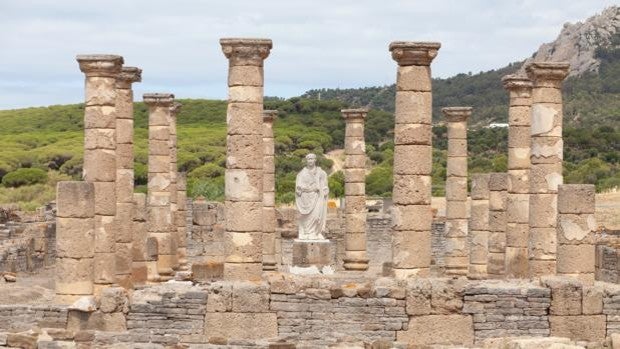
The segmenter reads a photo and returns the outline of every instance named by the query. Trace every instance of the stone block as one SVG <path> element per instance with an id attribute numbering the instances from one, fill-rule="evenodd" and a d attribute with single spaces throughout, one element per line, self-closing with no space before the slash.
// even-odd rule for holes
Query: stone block
<path id="1" fill-rule="evenodd" d="M 488 186 L 490 191 L 503 191 L 507 190 L 507 174 L 505 173 L 490 173 L 489 176 L 489 182 Z"/>
<path id="2" fill-rule="evenodd" d="M 69 258 L 57 258 L 56 262 L 55 285 L 56 294 L 81 295 L 88 295 L 93 293 L 93 258 L 87 258 L 77 259 Z"/>
<path id="3" fill-rule="evenodd" d="M 192 280 L 196 282 L 207 282 L 211 281 L 215 279 L 222 279 L 224 272 L 224 264 L 220 262 L 210 261 L 205 262 L 196 262 L 192 263 Z"/>
<path id="4" fill-rule="evenodd" d="M 205 320 L 205 332 L 206 337 L 211 338 L 217 337 L 226 338 L 229 340 L 240 340 L 242 339 L 253 340 L 274 338 L 278 336 L 278 327 L 276 313 L 221 313 L 207 313 Z"/>
<path id="5" fill-rule="evenodd" d="M 363 138 L 345 138 L 345 155 L 346 153 L 345 164 L 347 158 L 354 155 L 365 155 L 365 150 L 366 146 Z M 350 168 L 357 168 L 365 166 L 365 157 L 363 162 L 359 161 L 354 161 L 354 164 L 351 166 L 344 166 Z M 361 162 L 361 166 L 359 166 Z"/>
<path id="6" fill-rule="evenodd" d="M 508 171 L 508 190 L 507 188 L 508 193 L 523 194 L 529 194 L 529 169 L 516 170 L 512 169 Z"/>
<path id="7" fill-rule="evenodd" d="M 534 195 L 530 195 L 529 221 L 530 227 L 541 228 L 555 228 L 557 224 L 557 194 L 536 194 Z"/>
<path id="8" fill-rule="evenodd" d="M 233 263 L 226 262 L 224 265 L 224 280 L 234 280 L 257 281 L 261 280 L 263 266 L 261 262 L 253 263 Z"/>
<path id="9" fill-rule="evenodd" d="M 104 149 L 85 149 L 84 151 L 83 180 L 90 182 L 111 182 L 115 181 L 116 175 L 116 156 L 114 150 Z"/>
<path id="10" fill-rule="evenodd" d="M 448 178 L 453 177 L 467 177 L 468 167 L 467 161 L 467 157 L 451 157 L 447 163 L 447 167 L 446 171 Z"/>
<path id="11" fill-rule="evenodd" d="M 364 233 L 365 235 L 366 229 L 366 212 L 362 213 L 347 213 L 345 216 L 345 229 L 347 233 Z"/>
<path id="12" fill-rule="evenodd" d="M 563 182 L 562 171 L 562 162 L 546 164 L 533 164 L 530 169 L 530 188 L 531 194 L 544 193 L 557 193 L 558 187 Z"/>
<path id="13" fill-rule="evenodd" d="M 531 122 L 531 133 L 532 137 L 544 136 L 561 137 L 562 135 L 562 104 L 552 103 L 537 103 L 532 105 Z"/>
<path id="14" fill-rule="evenodd" d="M 262 104 L 256 103 L 236 103 L 232 102 L 228 104 L 227 111 L 227 131 L 228 135 L 262 135 L 263 122 L 262 113 Z"/>
<path id="15" fill-rule="evenodd" d="M 594 185 L 582 184 L 563 184 L 558 187 L 558 212 L 563 213 L 583 214 L 588 213 L 594 213 L 595 205 L 595 189 Z"/>
<path id="16" fill-rule="evenodd" d="M 170 141 L 168 140 L 156 140 L 150 139 L 148 143 L 148 149 L 149 155 L 154 156 L 171 156 Z"/>
<path id="17" fill-rule="evenodd" d="M 148 169 L 149 173 L 164 173 L 169 174 L 170 168 L 170 164 L 171 160 L 169 154 L 165 155 L 159 155 L 149 154 L 148 159 Z"/>
<path id="18" fill-rule="evenodd" d="M 562 103 L 562 94 L 560 89 L 551 87 L 539 87 L 532 89 L 532 99 L 538 103 L 551 103 L 558 104 Z"/>
<path id="19" fill-rule="evenodd" d="M 95 222 L 94 218 L 67 218 L 57 217 L 56 222 L 56 237 L 57 241 L 56 248 L 58 257 L 73 258 L 92 258 L 94 255 L 94 236 Z"/>
<path id="20" fill-rule="evenodd" d="M 530 125 L 531 102 L 526 102 L 525 105 L 513 104 L 519 99 L 511 99 L 511 104 L 509 110 L 509 124 L 511 125 L 525 127 L 529 127 Z"/>
<path id="21" fill-rule="evenodd" d="M 95 253 L 113 253 L 115 245 L 115 233 L 117 224 L 114 216 L 101 216 L 97 215 L 94 220 L 94 245 Z"/>
<path id="22" fill-rule="evenodd" d="M 117 202 L 124 203 L 132 203 L 133 199 L 134 181 L 134 173 L 133 169 L 117 169 L 116 190 L 116 198 Z"/>
<path id="23" fill-rule="evenodd" d="M 226 163 L 227 169 L 248 169 L 261 170 L 260 173 L 262 173 L 264 156 L 263 151 L 263 145 L 262 134 L 246 135 L 227 135 L 227 152 Z"/>
<path id="24" fill-rule="evenodd" d="M 557 246 L 557 272 L 562 274 L 585 273 L 594 273 L 595 269 L 595 245 L 590 244 L 572 245 L 567 245 L 561 244 Z"/>
<path id="25" fill-rule="evenodd" d="M 489 275 L 505 275 L 505 252 L 489 252 L 488 257 L 487 267 L 487 271 Z"/>
<path id="26" fill-rule="evenodd" d="M 163 172 L 159 173 L 153 172 L 149 172 L 148 177 L 148 184 L 149 196 L 148 194 L 149 205 L 153 205 L 150 201 L 152 200 L 153 194 L 159 192 L 161 196 L 169 196 L 172 182 L 172 180 L 170 172 Z"/>
<path id="27" fill-rule="evenodd" d="M 468 236 L 468 219 L 452 219 L 446 221 L 445 226 L 445 235 L 443 235 L 447 238 L 464 238 Z"/>
<path id="28" fill-rule="evenodd" d="M 529 254 L 530 258 L 545 260 L 555 260 L 557 251 L 557 241 L 556 230 L 553 228 L 530 228 L 529 245 Z"/>
<path id="29" fill-rule="evenodd" d="M 268 284 L 263 282 L 237 282 L 233 284 L 232 293 L 232 312 L 241 313 L 264 313 L 269 311 L 270 293 Z"/>
<path id="30" fill-rule="evenodd" d="M 585 285 L 582 288 L 582 313 L 585 315 L 598 315 L 603 313 L 603 296 L 604 292 L 603 288 L 598 285 L 591 286 Z"/>
<path id="31" fill-rule="evenodd" d="M 451 201 L 463 201 L 467 200 L 467 177 L 448 177 L 446 181 L 445 194 L 446 200 Z M 447 162 L 450 163 L 450 161 Z"/>
<path id="32" fill-rule="evenodd" d="M 346 155 L 345 158 L 344 168 L 346 169 L 355 168 L 365 168 L 366 166 L 366 156 L 364 155 Z"/>
<path id="33" fill-rule="evenodd" d="M 345 197 L 345 213 L 348 214 L 364 212 L 366 212 L 366 200 L 365 196 L 349 196 Z"/>
<path id="34" fill-rule="evenodd" d="M 496 232 L 505 232 L 507 223 L 507 217 L 506 219 L 507 214 L 506 211 L 490 211 L 489 214 L 489 231 Z"/>
<path id="35" fill-rule="evenodd" d="M 431 91 L 431 82 L 430 69 L 425 66 L 412 65 L 410 66 L 399 66 L 397 72 L 397 80 L 396 87 L 398 91 Z"/>
<path id="36" fill-rule="evenodd" d="M 597 341 L 604 341 L 606 334 L 606 315 L 592 315 L 570 316 L 549 316 L 549 317 L 551 333 L 552 336 L 565 337 L 571 338 L 573 340 L 594 342 Z"/>
<path id="37" fill-rule="evenodd" d="M 473 345 L 474 338 L 473 321 L 470 315 L 427 315 L 423 316 L 412 317 L 410 320 L 406 330 L 402 331 L 397 331 L 397 341 L 404 342 L 411 346 L 422 346 L 436 344 L 456 345 L 469 346 Z"/>
<path id="38" fill-rule="evenodd" d="M 307 241 L 297 240 L 293 242 L 293 258 L 292 265 L 299 267 L 307 267 L 314 266 L 321 267 L 335 264 L 334 257 L 334 247 L 333 243 L 327 240 L 325 241 Z"/>
<path id="39" fill-rule="evenodd" d="M 425 145 L 400 145 L 395 147 L 394 152 L 394 173 L 404 175 L 430 175 L 432 166 L 432 147 Z"/>
<path id="40" fill-rule="evenodd" d="M 447 133 L 448 139 L 467 139 L 467 123 L 465 122 L 449 122 L 448 125 L 447 129 Z"/>
<path id="41" fill-rule="evenodd" d="M 448 158 L 453 157 L 467 157 L 468 153 L 467 144 L 467 140 L 465 139 L 448 139 L 448 147 L 447 154 Z"/>
<path id="42" fill-rule="evenodd" d="M 430 124 L 396 124 L 394 128 L 394 144 L 399 145 L 431 145 L 432 141 L 432 128 Z"/>
<path id="43" fill-rule="evenodd" d="M 228 201 L 225 203 L 226 211 L 226 227 L 228 231 L 243 232 L 262 231 L 263 215 L 263 202 L 246 202 L 242 201 L 232 202 Z"/>
<path id="44" fill-rule="evenodd" d="M 230 86 L 228 90 L 228 102 L 254 103 L 262 104 L 263 100 L 263 86 L 251 86 L 243 85 L 241 86 Z"/>
<path id="45" fill-rule="evenodd" d="M 354 183 L 352 182 L 347 182 L 345 179 L 345 197 L 350 196 L 364 196 L 365 194 L 365 183 L 361 182 Z M 346 175 L 345 173 L 345 177 L 346 179 Z"/>
<path id="46" fill-rule="evenodd" d="M 430 205 L 394 205 L 392 208 L 392 226 L 395 231 L 420 231 L 429 230 L 432 222 L 432 213 Z"/>
<path id="47" fill-rule="evenodd" d="M 57 211 L 57 217 L 76 218 L 92 218 L 94 215 L 94 186 L 92 183 L 79 181 L 62 181 L 57 184 L 57 193 L 56 197 Z"/>
<path id="48" fill-rule="evenodd" d="M 471 236 L 470 253 L 470 262 L 474 264 L 487 264 L 488 254 L 488 243 L 489 233 L 486 231 L 472 231 L 468 234 Z"/>
<path id="49" fill-rule="evenodd" d="M 470 209 L 469 228 L 472 230 L 478 230 L 482 231 L 489 230 L 489 209 L 488 200 L 470 200 Z"/>
<path id="50" fill-rule="evenodd" d="M 490 232 L 489 234 L 488 247 L 490 252 L 504 252 L 506 247 L 506 238 L 505 233 L 501 232 Z"/>
<path id="51" fill-rule="evenodd" d="M 116 143 L 115 138 L 116 131 L 113 127 L 112 129 L 95 128 L 93 129 L 84 129 L 84 149 L 92 150 L 99 149 L 104 149 L 113 151 L 116 147 Z"/>
<path id="52" fill-rule="evenodd" d="M 418 231 L 393 231 L 392 236 L 392 241 L 393 267 L 400 269 L 423 268 L 427 268 L 430 266 L 431 256 L 431 236 L 430 232 Z"/>
<path id="53" fill-rule="evenodd" d="M 507 208 L 507 198 L 508 194 L 507 191 L 503 190 L 501 191 L 490 191 L 489 196 L 489 210 L 492 211 L 505 211 Z"/>
<path id="54" fill-rule="evenodd" d="M 261 170 L 240 169 L 226 169 L 225 174 L 225 191 L 226 199 L 232 201 L 251 201 L 260 202 L 262 201 L 263 187 L 263 179 Z"/>
<path id="55" fill-rule="evenodd" d="M 508 148 L 508 165 L 507 163 L 509 169 L 526 169 L 530 168 L 531 164 L 531 156 L 530 147 L 511 148 Z"/>
<path id="56" fill-rule="evenodd" d="M 528 275 L 528 249 L 525 247 L 506 247 L 505 258 L 506 274 L 508 278 L 526 278 Z"/>
<path id="57" fill-rule="evenodd" d="M 165 206 L 157 207 L 159 206 L 152 206 L 147 208 L 147 230 L 152 233 L 155 232 L 163 233 L 167 233 L 171 231 L 172 225 L 172 220 L 170 208 Z"/>
<path id="58" fill-rule="evenodd" d="M 418 316 L 431 314 L 431 283 L 427 280 L 417 278 L 419 279 L 413 279 L 407 280 L 406 307 L 406 311 L 408 315 Z"/>
<path id="59" fill-rule="evenodd" d="M 549 311 L 551 315 L 565 316 L 572 315 L 582 315 L 582 284 L 578 281 L 569 277 L 549 277 L 542 280 L 545 285 L 551 289 L 551 306 Z"/>
<path id="60" fill-rule="evenodd" d="M 132 243 L 117 243 L 115 253 L 115 267 L 117 275 L 127 275 L 131 274 L 132 262 Z"/>
<path id="61" fill-rule="evenodd" d="M 490 174 L 471 174 L 471 200 L 489 200 L 489 186 Z"/>
<path id="62" fill-rule="evenodd" d="M 507 215 L 507 222 L 520 223 L 529 223 L 529 194 L 519 194 L 509 193 L 507 199 L 506 209 Z"/>
<path id="63" fill-rule="evenodd" d="M 345 251 L 366 251 L 367 240 L 366 237 L 366 232 L 348 232 L 345 236 Z"/>
<path id="64" fill-rule="evenodd" d="M 132 242 L 132 224 L 134 213 L 134 207 L 133 203 L 117 203 L 116 215 L 117 227 L 115 235 L 115 242 L 126 243 Z"/>
<path id="65" fill-rule="evenodd" d="M 112 105 L 105 105 L 107 106 L 91 107 L 86 107 L 84 113 L 84 129 L 90 129 L 97 128 L 112 129 L 116 127 L 116 119 L 117 113 L 116 108 Z"/>
<path id="66" fill-rule="evenodd" d="M 529 225 L 526 223 L 507 223 L 506 228 L 506 245 L 513 247 L 521 247 L 526 248 L 528 247 L 529 233 Z"/>
<path id="67" fill-rule="evenodd" d="M 532 164 L 552 164 L 560 162 L 561 163 L 563 159 L 563 141 L 561 137 L 538 137 L 532 142 L 531 151 L 530 149 L 531 155 L 530 159 Z"/>
<path id="68" fill-rule="evenodd" d="M 425 175 L 418 175 L 414 176 L 408 175 L 402 175 L 394 174 L 393 202 L 396 204 L 407 205 L 419 205 L 424 204 L 429 205 L 431 200 L 431 176 Z"/>
<path id="69" fill-rule="evenodd" d="M 558 235 L 558 242 L 562 244 L 593 244 L 595 239 L 594 233 L 595 233 L 597 229 L 595 215 L 593 214 L 559 214 L 557 227 Z M 557 200 L 561 200 L 559 196 Z"/>
<path id="70" fill-rule="evenodd" d="M 115 264 L 115 253 L 95 253 L 93 268 L 93 279 L 95 284 L 111 284 L 116 281 L 115 273 L 116 275 Z"/>
<path id="71" fill-rule="evenodd" d="M 258 66 L 250 65 L 230 65 L 228 72 L 228 86 L 263 86 L 264 77 L 263 68 Z"/>
<path id="72" fill-rule="evenodd" d="M 432 94 L 429 92 L 403 91 L 397 91 L 395 98 L 395 124 L 426 124 L 430 125 L 432 121 Z"/>
<path id="73" fill-rule="evenodd" d="M 237 232 L 227 231 L 224 235 L 224 240 L 226 255 L 226 262 L 231 263 L 254 263 L 261 262 L 262 258 L 262 232 L 259 227 L 259 231 L 253 232 Z"/>
<path id="74" fill-rule="evenodd" d="M 446 201 L 446 219 L 468 219 L 468 206 L 467 201 Z"/>
<path id="75" fill-rule="evenodd" d="M 508 148 L 525 148 L 530 147 L 530 128 L 527 126 L 510 126 L 508 132 Z"/>

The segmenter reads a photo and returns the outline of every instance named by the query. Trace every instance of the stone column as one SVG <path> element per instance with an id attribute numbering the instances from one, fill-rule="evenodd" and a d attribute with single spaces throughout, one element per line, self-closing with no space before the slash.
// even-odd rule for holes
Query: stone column
<path id="1" fill-rule="evenodd" d="M 178 199 L 177 178 L 178 174 L 177 161 L 177 117 L 182 107 L 181 103 L 175 102 L 170 108 L 170 122 L 169 133 L 170 137 L 169 141 L 170 149 L 170 204 L 172 224 L 171 226 L 172 246 L 171 246 L 173 258 L 172 263 L 173 270 L 178 270 L 180 266 L 178 258 L 178 249 L 180 237 L 178 235 L 178 226 L 176 222 L 178 210 Z"/>
<path id="2" fill-rule="evenodd" d="M 508 183 L 506 239 L 506 251 L 505 264 L 507 278 L 524 278 L 528 276 L 528 252 L 529 222 L 529 182 L 530 160 L 530 125 L 531 93 L 532 83 L 528 78 L 512 75 L 507 75 L 502 80 L 505 89 L 509 91 L 510 98 L 509 115 L 508 160 Z"/>
<path id="3" fill-rule="evenodd" d="M 123 67 L 117 78 L 116 85 L 117 96 L 116 105 L 117 116 L 116 121 L 116 152 L 117 156 L 116 165 L 116 218 L 117 226 L 115 239 L 116 243 L 115 252 L 116 283 L 127 289 L 132 288 L 131 276 L 132 270 L 132 242 L 133 208 L 134 170 L 133 140 L 134 116 L 132 83 L 141 81 L 141 69 L 134 67 Z"/>
<path id="4" fill-rule="evenodd" d="M 263 270 L 268 271 L 277 270 L 278 264 L 276 258 L 276 233 L 275 188 L 275 151 L 273 127 L 273 122 L 279 112 L 276 110 L 265 110 L 263 113 L 263 138 L 264 150 L 263 183 Z"/>
<path id="5" fill-rule="evenodd" d="M 467 171 L 468 167 L 467 160 L 468 151 L 467 142 L 467 121 L 472 112 L 472 107 L 452 107 L 441 109 L 447 121 L 448 138 L 447 176 L 445 193 L 446 199 L 446 212 L 445 235 L 446 240 L 445 265 L 445 274 L 450 275 L 467 275 L 469 262 L 468 237 L 467 186 Z"/>
<path id="6" fill-rule="evenodd" d="M 430 272 L 431 252 L 431 227 L 432 223 L 431 198 L 432 136 L 431 124 L 432 120 L 431 62 L 435 58 L 440 47 L 440 43 L 410 42 L 392 42 L 389 47 L 393 58 L 398 64 L 396 90 L 394 152 L 393 225 L 392 247 L 393 253 L 393 269 L 396 277 L 405 278 L 411 275 L 428 276 Z"/>
<path id="7" fill-rule="evenodd" d="M 563 183 L 562 169 L 563 153 L 562 126 L 562 104 L 561 85 L 568 73 L 569 63 L 541 62 L 532 62 L 526 68 L 527 75 L 533 82 L 531 116 L 531 151 L 529 221 L 529 227 L 530 231 L 528 256 L 529 260 L 529 276 L 534 277 L 556 273 L 556 247 L 557 204 L 557 186 Z"/>
<path id="8" fill-rule="evenodd" d="M 150 237 L 155 238 L 157 242 L 157 264 L 158 280 L 148 280 L 153 282 L 158 281 L 165 281 L 171 279 L 173 275 L 173 262 L 176 252 L 172 253 L 173 243 L 172 230 L 173 224 L 171 212 L 171 184 L 170 165 L 171 161 L 170 150 L 170 133 L 171 107 L 174 102 L 174 94 L 144 94 L 143 99 L 149 110 L 149 155 L 148 162 L 147 229 Z"/>
<path id="9" fill-rule="evenodd" d="M 346 123 L 345 132 L 345 164 L 344 168 L 345 184 L 345 246 L 344 269 L 349 270 L 367 270 L 369 260 L 367 256 L 366 217 L 365 177 L 366 171 L 366 157 L 364 133 L 364 123 L 368 110 L 364 109 L 345 109 L 341 111 Z"/>
<path id="10" fill-rule="evenodd" d="M 147 253 L 147 245 L 148 233 L 146 224 L 147 214 L 147 196 L 143 193 L 133 193 L 133 202 L 134 206 L 133 211 L 132 234 L 132 281 L 133 285 L 143 285 L 147 283 L 149 270 L 148 263 L 149 259 Z M 156 270 L 156 257 L 152 264 L 151 269 Z"/>
<path id="11" fill-rule="evenodd" d="M 469 227 L 470 253 L 469 277 L 473 279 L 484 279 L 487 275 L 489 228 L 489 186 L 490 174 L 472 174 L 471 179 L 471 195 Z"/>
<path id="12" fill-rule="evenodd" d="M 595 238 L 594 234 L 596 230 L 595 207 L 595 185 L 583 184 L 566 184 L 558 186 L 558 214 L 557 237 L 558 244 L 557 251 L 557 274 L 576 277 L 587 283 L 593 283 L 595 270 Z"/>
<path id="13" fill-rule="evenodd" d="M 177 193 L 177 210 L 175 220 L 177 231 L 177 257 L 179 264 L 179 269 L 185 271 L 189 270 L 189 267 L 187 257 L 187 210 L 186 173 L 182 172 L 177 173 L 177 181 L 176 185 Z"/>
<path id="14" fill-rule="evenodd" d="M 505 274 L 506 233 L 506 216 L 507 194 L 507 173 L 491 173 L 489 179 L 489 229 L 490 233 L 489 238 L 489 255 L 487 267 L 487 273 L 490 278 L 503 278 Z"/>
<path id="15" fill-rule="evenodd" d="M 225 173 L 226 241 L 226 256 L 224 268 L 224 278 L 242 280 L 260 278 L 262 273 L 263 199 L 263 96 L 263 62 L 268 56 L 272 47 L 271 39 L 220 39 L 223 52 L 229 60 L 228 89 L 229 93 L 227 115 L 227 164 Z"/>
<path id="16" fill-rule="evenodd" d="M 95 223 L 95 191 L 93 183 L 73 181 L 69 182 L 58 182 L 56 200 L 57 205 L 56 226 L 56 266 L 55 280 L 56 302 L 64 304 L 71 304 L 80 297 L 84 296 L 93 295 L 93 280 L 95 245 L 95 235 L 94 231 Z"/>
<path id="17" fill-rule="evenodd" d="M 117 114 L 116 110 L 117 96 L 115 85 L 118 76 L 121 72 L 123 57 L 114 55 L 78 55 L 77 60 L 81 70 L 85 75 L 85 103 L 84 126 L 85 131 L 84 146 L 83 177 L 85 181 L 93 183 L 95 192 L 94 285 L 94 294 L 98 295 L 101 289 L 110 285 L 115 282 L 115 244 L 116 186 L 116 122 Z"/>

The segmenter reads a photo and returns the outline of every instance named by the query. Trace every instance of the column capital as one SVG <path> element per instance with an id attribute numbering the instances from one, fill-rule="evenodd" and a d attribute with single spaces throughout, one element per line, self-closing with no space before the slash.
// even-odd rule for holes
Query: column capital
<path id="1" fill-rule="evenodd" d="M 182 107 L 182 103 L 177 102 L 173 102 L 171 106 L 170 107 L 171 116 L 175 118 L 176 118 L 179 112 L 181 111 Z M 174 99 L 174 96 L 173 97 Z"/>
<path id="2" fill-rule="evenodd" d="M 513 74 L 509 74 L 502 77 L 502 82 L 505 89 L 509 91 L 522 90 L 526 90 L 531 89 L 533 85 L 531 80 L 527 77 L 522 75 Z"/>
<path id="3" fill-rule="evenodd" d="M 116 87 L 123 89 L 130 89 L 132 84 L 136 82 L 141 82 L 141 76 L 142 70 L 136 67 L 122 67 L 120 74 L 117 75 Z"/>
<path id="4" fill-rule="evenodd" d="M 263 122 L 270 123 L 274 121 L 274 119 L 276 119 L 278 115 L 278 110 L 263 110 L 262 114 L 263 118 Z"/>
<path id="5" fill-rule="evenodd" d="M 76 58 L 79 64 L 80 70 L 88 76 L 91 77 L 116 77 L 121 71 L 124 61 L 122 56 L 116 55 L 95 54 L 91 55 L 77 55 Z"/>
<path id="6" fill-rule="evenodd" d="M 549 82 L 547 81 L 559 82 L 563 81 L 568 75 L 570 64 L 567 62 L 530 62 L 525 68 L 527 74 L 530 79 L 534 84 L 534 85 L 538 85 L 542 82 Z"/>
<path id="7" fill-rule="evenodd" d="M 441 109 L 444 116 L 445 116 L 448 122 L 461 122 L 466 121 L 471 116 L 473 109 L 472 107 L 445 107 Z"/>
<path id="8" fill-rule="evenodd" d="M 397 62 L 399 66 L 405 66 L 416 65 L 429 66 L 435 57 L 436 57 L 441 44 L 437 42 L 422 42 L 400 41 L 397 41 L 390 43 L 389 48 L 392 54 L 392 58 Z"/>
<path id="9" fill-rule="evenodd" d="M 362 121 L 366 118 L 367 114 L 370 110 L 366 108 L 359 108 L 357 109 L 342 109 L 341 112 L 342 116 L 345 120 L 345 122 L 354 121 Z"/>
<path id="10" fill-rule="evenodd" d="M 231 65 L 247 65 L 262 66 L 263 60 L 267 58 L 273 45 L 271 39 L 239 38 L 223 38 L 219 40 L 224 54 L 229 60 Z"/>
<path id="11" fill-rule="evenodd" d="M 148 93 L 143 95 L 143 102 L 149 106 L 158 106 L 169 107 L 169 108 L 173 105 L 174 101 L 174 94 L 168 93 Z"/>

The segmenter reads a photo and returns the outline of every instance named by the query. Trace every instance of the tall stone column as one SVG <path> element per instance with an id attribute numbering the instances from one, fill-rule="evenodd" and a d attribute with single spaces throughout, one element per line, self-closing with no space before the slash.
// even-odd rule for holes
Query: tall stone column
<path id="1" fill-rule="evenodd" d="M 595 185 L 581 184 L 565 185 L 558 186 L 558 215 L 557 238 L 558 243 L 557 252 L 557 274 L 577 277 L 586 283 L 593 283 L 595 279 L 595 239 L 594 234 L 596 230 L 595 207 Z"/>
<path id="2" fill-rule="evenodd" d="M 528 78 L 513 75 L 507 75 L 502 80 L 505 89 L 509 91 L 510 100 L 509 113 L 508 158 L 508 183 L 506 239 L 506 251 L 505 264 L 507 278 L 524 278 L 528 276 L 529 206 L 530 144 L 531 140 L 530 131 L 531 93 L 532 83 Z"/>
<path id="3" fill-rule="evenodd" d="M 268 271 L 277 270 L 278 263 L 276 257 L 276 222 L 275 199 L 275 149 L 273 127 L 273 123 L 278 114 L 278 110 L 263 110 L 263 133 L 264 155 L 263 180 L 263 270 Z"/>
<path id="4" fill-rule="evenodd" d="M 543 62 L 532 62 L 526 68 L 527 75 L 533 82 L 531 116 L 531 151 L 529 221 L 530 234 L 528 255 L 529 261 L 529 276 L 534 277 L 556 273 L 556 245 L 557 205 L 557 188 L 563 181 L 562 171 L 563 153 L 562 126 L 562 99 L 561 88 L 562 82 L 568 74 L 569 63 Z"/>
<path id="5" fill-rule="evenodd" d="M 175 102 L 170 108 L 170 122 L 169 133 L 170 137 L 169 141 L 170 147 L 170 204 L 172 223 L 171 227 L 172 245 L 171 247 L 173 254 L 172 266 L 174 270 L 179 269 L 178 250 L 180 239 L 178 235 L 178 226 L 176 222 L 178 210 L 178 196 L 177 179 L 178 175 L 177 158 L 177 117 L 182 107 L 181 103 Z"/>
<path id="6" fill-rule="evenodd" d="M 345 164 L 344 168 L 345 186 L 345 246 L 344 269 L 349 270 L 367 270 L 369 261 L 367 256 L 366 217 L 365 177 L 366 171 L 366 155 L 364 133 L 364 123 L 368 110 L 364 109 L 345 109 L 341 111 L 346 123 L 345 132 Z"/>
<path id="7" fill-rule="evenodd" d="M 226 243 L 226 255 L 224 269 L 224 278 L 242 280 L 260 278 L 262 273 L 263 201 L 263 80 L 263 62 L 268 56 L 272 47 L 271 39 L 234 39 L 228 38 L 220 40 L 223 52 L 229 60 L 228 89 L 229 93 L 227 115 L 227 164 L 225 173 Z"/>
<path id="8" fill-rule="evenodd" d="M 116 180 L 117 164 L 116 143 L 117 95 L 115 85 L 123 63 L 123 57 L 114 55 L 78 55 L 77 60 L 81 70 L 85 75 L 85 103 L 84 126 L 85 131 L 84 146 L 83 177 L 85 181 L 93 183 L 95 192 L 94 285 L 94 294 L 98 295 L 102 289 L 114 283 L 116 279 L 115 260 L 116 228 L 115 224 L 116 206 Z"/>
<path id="9" fill-rule="evenodd" d="M 398 64 L 396 89 L 394 150 L 393 227 L 392 247 L 394 275 L 399 278 L 405 278 L 411 275 L 428 276 L 430 272 L 431 252 L 431 227 L 432 223 L 431 198 L 432 136 L 431 124 L 432 118 L 431 62 L 435 58 L 440 47 L 440 43 L 412 42 L 392 42 L 389 47 L 393 58 Z"/>
<path id="10" fill-rule="evenodd" d="M 151 282 L 171 280 L 173 274 L 173 262 L 176 255 L 176 249 L 173 256 L 173 237 L 171 233 L 173 225 L 171 209 L 171 182 L 170 165 L 171 161 L 170 150 L 170 133 L 171 107 L 174 102 L 174 95 L 165 93 L 153 93 L 151 94 L 144 94 L 143 99 L 149 110 L 149 119 L 148 124 L 149 132 L 148 183 L 147 206 L 147 229 L 150 237 L 155 238 L 157 242 L 157 264 L 158 280 L 149 279 Z"/>
<path id="11" fill-rule="evenodd" d="M 491 173 L 489 179 L 489 229 L 490 233 L 489 238 L 489 255 L 487 267 L 487 273 L 490 278 L 503 278 L 505 274 L 506 233 L 507 183 L 507 173 Z"/>
<path id="12" fill-rule="evenodd" d="M 132 288 L 132 245 L 133 206 L 134 170 L 133 139 L 134 116 L 132 83 L 141 81 L 141 69 L 134 67 L 123 67 L 117 78 L 116 85 L 117 96 L 116 103 L 117 116 L 116 121 L 116 152 L 117 156 L 116 163 L 116 222 L 117 226 L 115 239 L 116 243 L 115 252 L 116 283 L 128 289 Z"/>
<path id="13" fill-rule="evenodd" d="M 467 195 L 467 172 L 468 167 L 467 158 L 468 153 L 467 140 L 467 121 L 472 112 L 472 107 L 451 107 L 441 109 L 447 121 L 448 138 L 447 176 L 446 183 L 446 213 L 445 236 L 446 240 L 445 271 L 446 275 L 467 275 L 469 263 Z"/>
<path id="14" fill-rule="evenodd" d="M 95 235 L 94 231 L 95 223 L 95 192 L 93 183 L 73 181 L 69 182 L 58 182 L 56 200 L 57 205 L 56 226 L 56 244 L 57 248 L 55 282 L 56 302 L 64 304 L 71 304 L 80 297 L 92 295 L 94 290 L 93 285 L 94 258 L 95 252 Z"/>
<path id="15" fill-rule="evenodd" d="M 186 173 L 182 172 L 177 174 L 177 181 L 176 185 L 177 191 L 177 211 L 175 221 L 177 228 L 177 256 L 179 264 L 179 269 L 185 271 L 189 269 L 187 257 L 187 210 Z"/>
<path id="16" fill-rule="evenodd" d="M 470 254 L 469 277 L 473 279 L 484 279 L 487 275 L 487 268 L 489 248 L 488 249 L 489 231 L 489 186 L 490 174 L 472 174 L 471 179 L 471 201 L 469 225 Z"/>

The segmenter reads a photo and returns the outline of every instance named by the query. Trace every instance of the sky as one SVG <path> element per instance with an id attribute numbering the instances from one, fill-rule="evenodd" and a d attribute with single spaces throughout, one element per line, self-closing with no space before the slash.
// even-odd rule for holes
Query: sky
<path id="1" fill-rule="evenodd" d="M 397 68 L 388 51 L 389 42 L 399 40 L 441 42 L 442 47 L 432 65 L 432 76 L 445 78 L 461 73 L 487 71 L 527 58 L 543 43 L 555 40 L 565 22 L 582 21 L 618 2 L 610 0 L 569 1 L 565 0 L 323 0 L 103 0 L 0 0 L 0 109 L 8 109 L 83 102 L 83 75 L 74 57 L 78 54 L 106 53 L 123 55 L 126 65 L 143 68 L 143 83 L 134 84 L 136 101 L 146 92 L 172 92 L 179 98 L 226 99 L 227 61 L 221 51 L 219 39 L 223 37 L 252 37 L 272 39 L 274 48 L 265 62 L 265 95 L 289 98 L 314 88 L 350 88 L 393 84 Z"/>

